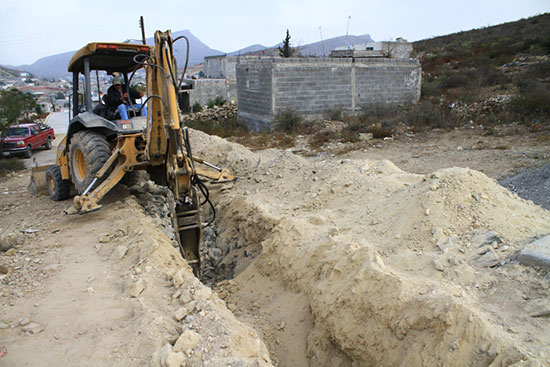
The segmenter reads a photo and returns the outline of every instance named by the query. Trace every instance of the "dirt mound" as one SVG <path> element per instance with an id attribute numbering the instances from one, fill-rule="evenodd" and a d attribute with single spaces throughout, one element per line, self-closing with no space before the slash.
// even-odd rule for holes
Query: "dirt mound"
<path id="1" fill-rule="evenodd" d="M 2 184 L 3 200 L 0 209 L 4 215 L 1 227 L 2 240 L 14 245 L 0 256 L 0 268 L 5 269 L 0 276 L 0 294 L 3 300 L 0 315 L 0 364 L 46 366 L 71 364 L 85 366 L 178 366 L 183 363 L 187 366 L 271 366 L 267 349 L 252 329 L 238 321 L 227 309 L 224 303 L 195 277 L 167 235 L 159 218 L 147 215 L 136 199 L 121 187 L 113 191 L 103 203 L 104 207 L 99 211 L 85 215 L 64 215 L 63 210 L 72 210 L 72 202 L 53 202 L 46 196 L 31 198 L 29 194 L 17 189 L 25 185 L 28 175 Z"/>
<path id="2" fill-rule="evenodd" d="M 253 153 L 235 147 L 223 146 L 226 163 L 245 162 L 252 164 L 240 166 L 241 180 L 222 193 L 219 226 L 220 238 L 239 238 L 250 246 L 261 244 L 263 252 L 255 263 L 218 291 L 231 303 L 241 304 L 241 318 L 261 329 L 275 361 L 282 365 L 296 365 L 297 361 L 308 360 L 310 365 L 341 366 L 356 364 L 368 366 L 425 365 L 509 365 L 529 360 L 550 363 L 543 347 L 550 342 L 548 320 L 530 317 L 529 311 L 549 297 L 549 284 L 542 274 L 518 264 L 514 257 L 525 241 L 549 232 L 550 212 L 521 199 L 480 172 L 463 168 L 443 169 L 428 175 L 408 174 L 388 161 L 314 159 L 306 159 L 290 153 L 271 150 Z M 284 314 L 301 313 L 305 304 L 307 311 L 292 325 L 288 322 L 277 332 L 267 332 L 267 324 L 276 325 Z M 216 143 L 197 132 L 193 137 L 197 150 L 205 152 Z M 306 341 L 283 343 L 287 332 L 305 336 Z M 270 285 L 262 290 L 258 282 Z M 261 309 L 280 314 L 271 315 Z"/>

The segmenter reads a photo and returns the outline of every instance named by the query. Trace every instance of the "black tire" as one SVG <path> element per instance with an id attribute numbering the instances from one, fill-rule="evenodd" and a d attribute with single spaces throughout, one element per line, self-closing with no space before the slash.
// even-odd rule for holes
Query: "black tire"
<path id="1" fill-rule="evenodd" d="M 70 194 L 70 188 L 71 184 L 69 180 L 63 180 L 62 177 L 60 167 L 55 165 L 48 168 L 46 172 L 46 182 L 49 194 L 53 201 L 60 201 L 69 198 Z"/>
<path id="2" fill-rule="evenodd" d="M 30 145 L 28 145 L 24 152 L 24 153 L 23 157 L 26 158 L 31 158 L 32 156 L 32 149 Z"/>
<path id="3" fill-rule="evenodd" d="M 52 144 L 50 136 L 49 138 L 48 136 L 47 141 L 44 145 L 44 146 L 46 150 L 51 150 L 52 148 Z"/>
<path id="4" fill-rule="evenodd" d="M 109 158 L 111 154 L 109 144 L 105 136 L 97 132 L 90 130 L 83 130 L 73 135 L 71 139 L 69 153 L 69 163 L 72 180 L 78 193 L 82 194 L 92 181 L 97 173 Z"/>

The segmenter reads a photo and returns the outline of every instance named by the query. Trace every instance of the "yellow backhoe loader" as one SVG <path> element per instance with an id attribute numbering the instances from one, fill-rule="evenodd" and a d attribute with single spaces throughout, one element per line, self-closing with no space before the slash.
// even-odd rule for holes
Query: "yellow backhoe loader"
<path id="1" fill-rule="evenodd" d="M 48 191 L 53 200 L 63 200 L 69 198 L 72 186 L 76 192 L 73 203 L 81 214 L 101 209 L 100 200 L 122 179 L 131 180 L 135 170 L 147 170 L 154 181 L 165 185 L 173 192 L 172 221 L 183 256 L 196 271 L 200 265 L 201 221 L 199 211 L 198 190 L 208 197 L 205 180 L 216 183 L 234 180 L 233 176 L 226 170 L 192 156 L 188 130 L 180 122 L 177 94 L 182 81 L 177 78 L 176 63 L 173 54 L 173 40 L 170 31 L 156 31 L 153 46 L 142 44 L 120 43 L 90 43 L 75 53 L 67 68 L 73 75 L 73 84 L 71 116 L 66 136 L 57 147 L 56 165 L 34 167 L 31 181 L 39 181 L 38 175 L 43 174 Z M 141 116 L 139 109 L 128 106 L 129 118 L 124 120 L 108 111 L 101 99 L 94 107 L 92 100 L 92 71 L 96 71 L 98 90 L 100 84 L 98 72 L 124 78 L 124 85 L 129 86 L 134 75 L 139 69 L 145 69 L 146 79 L 146 99 L 142 105 L 148 105 L 147 116 Z"/>

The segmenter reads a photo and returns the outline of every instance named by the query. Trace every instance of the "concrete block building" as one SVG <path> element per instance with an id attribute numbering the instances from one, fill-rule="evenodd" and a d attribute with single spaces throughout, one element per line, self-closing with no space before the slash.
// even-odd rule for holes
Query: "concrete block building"
<path id="1" fill-rule="evenodd" d="M 207 79 L 226 79 L 227 89 L 226 95 L 228 100 L 236 100 L 237 96 L 236 68 L 236 64 L 239 57 L 238 56 L 219 55 L 215 56 L 204 57 L 205 64 L 204 71 Z"/>
<path id="2" fill-rule="evenodd" d="M 236 71 L 238 114 L 239 121 L 254 130 L 271 129 L 275 115 L 282 110 L 292 110 L 307 118 L 321 117 L 325 113 L 335 110 L 351 115 L 359 113 L 363 107 L 382 104 L 391 105 L 416 103 L 420 99 L 421 69 L 417 59 L 370 58 L 286 58 L 264 57 L 242 57 L 236 59 Z"/>

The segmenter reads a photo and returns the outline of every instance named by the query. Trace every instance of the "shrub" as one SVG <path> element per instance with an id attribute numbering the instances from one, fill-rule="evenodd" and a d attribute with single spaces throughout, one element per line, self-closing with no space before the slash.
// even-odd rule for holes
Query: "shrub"
<path id="1" fill-rule="evenodd" d="M 208 108 L 212 109 L 214 106 L 215 105 L 215 101 L 211 99 L 210 98 L 207 104 Z"/>
<path id="2" fill-rule="evenodd" d="M 13 157 L 11 158 L 5 159 L 1 159 L 0 162 L 0 177 L 2 177 L 12 172 L 17 171 L 23 170 L 25 169 L 25 165 L 23 161 L 22 160 L 18 158 Z"/>
<path id="3" fill-rule="evenodd" d="M 276 130 L 288 132 L 295 132 L 299 128 L 302 123 L 302 118 L 296 111 L 289 109 L 285 109 L 287 110 L 282 110 L 277 113 L 274 118 L 274 126 Z"/>
<path id="4" fill-rule="evenodd" d="M 333 108 L 325 111 L 325 112 L 323 115 L 324 119 L 332 121 L 338 121 L 342 119 L 342 110 L 338 108 Z"/>
<path id="5" fill-rule="evenodd" d="M 244 126 L 239 123 L 236 117 L 231 118 L 219 121 L 205 119 L 197 120 L 192 120 L 187 122 L 187 126 L 194 129 L 202 131 L 208 134 L 223 137 L 223 138 L 248 135 L 248 129 Z"/>
<path id="6" fill-rule="evenodd" d="M 510 111 L 525 117 L 546 117 L 550 116 L 550 88 L 546 85 L 542 83 L 532 81 L 520 86 L 520 93 L 510 101 L 509 106 Z"/>
<path id="7" fill-rule="evenodd" d="M 201 104 L 198 101 L 194 103 L 192 107 L 192 112 L 194 113 L 199 112 L 203 109 L 202 108 Z"/>
<path id="8" fill-rule="evenodd" d="M 225 102 L 225 101 L 221 96 L 217 96 L 214 101 L 214 103 L 215 105 L 220 106 L 224 104 Z"/>
<path id="9" fill-rule="evenodd" d="M 403 119 L 405 123 L 419 131 L 434 128 L 450 128 L 456 126 L 457 122 L 453 115 L 451 115 L 447 107 L 443 105 L 435 104 L 430 101 L 423 101 L 406 112 Z"/>

